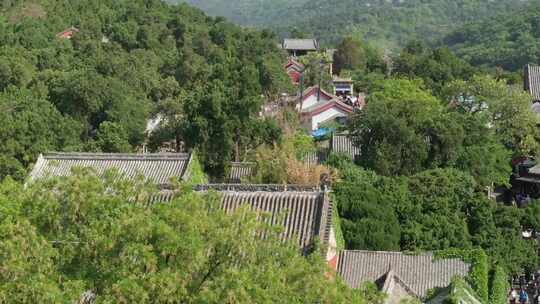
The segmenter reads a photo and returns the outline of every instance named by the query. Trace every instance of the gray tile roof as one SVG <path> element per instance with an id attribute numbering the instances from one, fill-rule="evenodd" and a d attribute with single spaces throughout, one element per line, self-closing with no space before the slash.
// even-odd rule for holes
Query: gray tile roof
<path id="1" fill-rule="evenodd" d="M 408 255 L 398 252 L 353 251 L 352 249 L 340 252 L 338 266 L 338 272 L 347 283 L 353 288 L 357 288 L 363 283 L 369 281 L 374 282 L 384 280 L 389 272 L 396 277 L 416 295 L 420 298 L 424 298 L 429 290 L 437 287 L 444 288 L 450 285 L 453 277 L 458 276 L 466 276 L 469 270 L 470 266 L 459 259 L 434 259 L 433 254 L 412 255 Z"/>
<path id="2" fill-rule="evenodd" d="M 316 151 L 311 151 L 306 154 L 303 159 L 303 162 L 309 166 L 312 167 L 323 164 L 326 160 L 328 155 L 328 151 L 326 150 L 320 150 Z"/>
<path id="3" fill-rule="evenodd" d="M 222 208 L 228 213 L 232 212 L 241 206 L 248 205 L 254 210 L 263 212 L 270 215 L 264 219 L 268 224 L 280 226 L 285 228 L 281 235 L 281 240 L 292 240 L 298 243 L 304 253 L 309 253 L 317 240 L 324 244 L 329 241 L 332 224 L 332 205 L 326 192 L 321 190 L 316 186 L 311 187 L 290 185 L 260 185 L 238 184 L 217 184 L 215 185 L 201 185 L 195 189 L 200 192 L 212 190 L 218 191 L 222 196 Z M 153 203 L 171 201 L 174 197 L 174 191 L 163 191 L 151 199 Z"/>
<path id="4" fill-rule="evenodd" d="M 336 134 L 334 133 L 330 139 L 328 148 L 321 148 L 317 151 L 313 151 L 309 152 L 304 156 L 303 161 L 310 166 L 314 166 L 323 164 L 327 159 L 329 154 L 333 152 L 336 153 L 343 153 L 350 156 L 354 161 L 360 154 L 360 150 L 358 147 L 354 146 L 352 141 L 347 134 Z"/>
<path id="5" fill-rule="evenodd" d="M 195 186 L 195 191 L 207 191 L 211 190 L 220 191 L 229 191 L 252 192 L 288 192 L 286 191 L 295 192 L 322 192 L 321 188 L 317 185 L 309 186 L 305 185 L 283 184 L 206 184 L 202 185 Z"/>
<path id="6" fill-rule="evenodd" d="M 303 99 L 299 101 L 302 102 L 307 98 L 308 95 L 312 94 L 317 94 L 317 90 L 318 92 L 319 90 L 321 95 L 326 95 L 328 99 L 332 100 L 333 99 L 338 99 L 339 101 L 339 97 L 335 95 L 328 92 L 322 88 L 319 89 L 319 86 L 315 85 L 307 88 L 302 92 L 300 93 Z"/>
<path id="7" fill-rule="evenodd" d="M 540 66 L 531 65 L 527 65 L 525 68 L 525 84 L 524 86 L 526 91 L 528 91 L 533 97 L 535 101 L 540 101 Z"/>
<path id="8" fill-rule="evenodd" d="M 232 162 L 229 177 L 229 183 L 240 183 L 245 179 L 251 177 L 254 173 L 255 165 L 257 164 L 250 162 Z"/>
<path id="9" fill-rule="evenodd" d="M 353 160 L 357 158 L 360 154 L 360 148 L 354 145 L 353 141 L 349 137 L 348 135 L 344 134 L 333 134 L 330 144 L 330 151 L 334 153 L 343 153 L 349 155 Z"/>
<path id="10" fill-rule="evenodd" d="M 283 49 L 288 50 L 299 50 L 314 51 L 318 50 L 319 46 L 319 45 L 316 39 L 284 39 L 283 44 Z"/>
<path id="11" fill-rule="evenodd" d="M 30 180 L 40 179 L 47 177 L 66 176 L 70 175 L 74 167 L 89 167 L 95 170 L 97 174 L 101 174 L 110 169 L 117 169 L 125 178 L 134 178 L 140 175 L 144 176 L 148 180 L 161 185 L 170 183 L 171 178 L 185 179 L 189 174 L 189 165 L 191 161 L 191 154 L 120 154 L 98 153 L 48 153 L 40 155 L 30 175 Z"/>

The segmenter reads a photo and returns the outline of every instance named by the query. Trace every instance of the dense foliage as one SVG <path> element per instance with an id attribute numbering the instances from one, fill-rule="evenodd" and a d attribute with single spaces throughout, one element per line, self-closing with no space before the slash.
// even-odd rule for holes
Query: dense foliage
<path id="1" fill-rule="evenodd" d="M 540 21 L 538 17 L 540 13 L 540 6 L 537 1 L 531 1 L 531 4 L 518 11 L 507 12 L 488 18 L 481 18 L 465 25 L 445 37 L 442 42 L 450 47 L 459 56 L 475 65 L 483 66 L 489 68 L 501 67 L 511 71 L 519 71 L 528 63 L 539 63 L 540 50 Z"/>
<path id="2" fill-rule="evenodd" d="M 494 268 L 491 274 L 490 287 L 491 291 L 490 296 L 490 303 L 497 304 L 503 304 L 507 303 L 507 297 L 508 291 L 510 287 L 507 278 L 508 278 L 507 274 L 502 267 L 498 266 Z"/>
<path id="3" fill-rule="evenodd" d="M 415 38 L 430 40 L 437 39 L 466 22 L 476 20 L 481 16 L 491 16 L 500 12 L 512 11 L 524 5 L 526 1 L 515 1 L 511 0 L 497 1 L 465 0 L 446 0 L 428 1 L 416 0 L 394 1 L 350 0 L 331 1 L 327 0 L 292 0 L 287 1 L 265 0 L 261 1 L 247 0 L 230 1 L 220 0 L 169 0 L 175 2 L 186 2 L 202 8 L 211 14 L 225 16 L 244 25 L 253 25 L 273 28 L 284 34 L 295 28 L 310 35 L 314 35 L 327 42 L 337 42 L 341 36 L 353 34 L 382 46 L 391 48 L 402 45 Z"/>
<path id="4" fill-rule="evenodd" d="M 461 111 L 459 107 L 451 106 L 451 100 L 443 103 L 422 86 L 422 82 L 402 79 L 382 81 L 369 97 L 367 107 L 353 118 L 349 128 L 353 138 L 360 148 L 363 156 L 360 160 L 361 165 L 385 176 L 410 175 L 415 174 L 427 169 L 446 167 L 458 168 L 473 175 L 481 186 L 487 186 L 494 182 L 507 185 L 510 172 L 510 152 L 500 139 L 495 129 L 488 127 L 490 115 L 475 115 L 465 111 Z"/>
<path id="5" fill-rule="evenodd" d="M 482 248 L 488 254 L 490 263 L 501 265 L 507 273 L 518 273 L 524 269 L 534 269 L 540 262 L 536 253 L 537 247 L 534 241 L 524 240 L 521 236 L 522 228 L 527 222 L 526 211 L 497 204 L 487 199 L 483 193 L 479 193 L 474 179 L 468 174 L 455 169 L 438 169 L 426 171 L 407 177 L 402 176 L 391 178 L 381 176 L 369 171 L 365 171 L 344 162 L 341 165 L 342 181 L 336 184 L 334 190 L 342 222 L 343 231 L 347 247 L 353 249 L 423 251 L 444 250 L 455 248 L 465 249 Z"/>
<path id="6" fill-rule="evenodd" d="M 1 177 L 10 174 L 20 179 L 29 163 L 36 159 L 38 153 L 50 150 L 70 150 L 116 152 L 130 152 L 144 144 L 147 119 L 161 117 L 161 127 L 153 132 L 149 148 L 156 149 L 162 142 L 175 141 L 178 150 L 198 148 L 201 160 L 212 175 L 222 175 L 226 163 L 235 156 L 262 143 L 279 139 L 280 133 L 271 121 L 257 119 L 264 97 L 275 96 L 289 89 L 290 81 L 282 68 L 283 58 L 270 33 L 242 29 L 223 20 L 210 18 L 198 10 L 187 6 L 172 7 L 158 0 L 142 1 L 43 1 L 34 2 L 18 1 L 2 1 L 0 8 L 0 89 L 0 110 L 5 117 L 0 132 L 4 144 L 0 154 Z M 56 34 L 73 26 L 77 29 L 71 39 L 56 38 Z"/>
<path id="7" fill-rule="evenodd" d="M 240 209 L 233 214 L 227 214 L 219 208 L 219 196 L 214 193 L 204 195 L 185 191 L 173 201 L 166 204 L 146 205 L 153 186 L 142 183 L 127 183 L 111 173 L 105 180 L 87 171 L 80 170 L 71 178 L 46 181 L 31 185 L 27 188 L 8 180 L 0 184 L 0 302 L 19 303 L 75 303 L 84 292 L 94 293 L 97 303 L 276 303 L 363 303 L 360 298 L 337 279 L 327 275 L 329 271 L 322 255 L 318 251 L 305 259 L 295 245 L 279 241 L 280 228 L 267 226 L 257 219 L 260 215 L 246 209 Z M 254 235 L 265 234 L 264 240 Z"/>
<path id="8" fill-rule="evenodd" d="M 482 302 L 483 303 L 488 303 L 489 297 L 489 267 L 490 267 L 487 255 L 483 250 L 477 249 L 468 250 L 450 249 L 451 250 L 440 251 L 435 255 L 439 258 L 458 258 L 470 264 L 471 268 L 465 280 L 471 287 Z M 453 303 L 459 303 L 458 301 Z"/>
<path id="9" fill-rule="evenodd" d="M 521 237 L 523 228 L 537 230 L 540 204 L 533 202 L 525 210 L 503 205 L 487 199 L 485 189 L 494 185 L 509 185 L 511 170 L 511 160 L 516 157 L 539 155 L 539 137 L 536 115 L 530 109 L 531 97 L 518 86 L 509 84 L 504 78 L 488 76 L 454 55 L 446 48 L 431 49 L 418 42 L 412 42 L 390 60 L 381 59 L 381 53 L 366 44 L 345 38 L 334 58 L 343 73 L 351 75 L 358 87 L 369 93 L 365 107 L 351 118 L 348 128 L 351 138 L 361 151 L 356 167 L 351 165 L 350 160 L 336 155 L 330 157 L 327 164 L 339 170 L 341 179 L 333 187 L 347 248 L 354 249 L 418 251 L 435 251 L 442 250 L 450 256 L 460 257 L 478 266 L 467 278 L 467 283 L 486 304 L 489 296 L 499 302 L 505 287 L 503 277 L 540 267 L 536 242 Z M 480 252 L 481 258 L 470 255 L 462 256 L 466 253 Z M 372 49 L 377 56 L 370 56 L 364 51 Z M 455 297 L 461 297 L 457 287 Z"/>
<path id="10" fill-rule="evenodd" d="M 419 78 L 423 80 L 426 86 L 438 95 L 443 87 L 447 84 L 455 80 L 465 80 L 471 78 L 475 71 L 467 62 L 458 58 L 448 48 L 440 48 L 432 49 L 425 46 L 422 42 L 416 41 L 410 41 L 394 59 L 392 66 L 392 74 L 399 77 Z"/>
<path id="11" fill-rule="evenodd" d="M 504 206 L 488 200 L 484 192 L 486 186 L 509 184 L 512 157 L 538 154 L 538 130 L 534 113 L 530 111 L 530 96 L 520 90 L 492 77 L 459 72 L 468 66 L 446 56 L 436 56 L 426 61 L 425 56 L 438 52 L 426 50 L 419 52 L 413 50 L 419 44 L 410 44 L 400 58 L 413 58 L 399 65 L 392 73 L 400 78 L 387 78 L 372 82 L 366 107 L 353 116 L 349 129 L 352 139 L 360 148 L 362 156 L 357 163 L 365 169 L 351 167 L 341 159 L 330 158 L 329 164 L 341 170 L 341 180 L 334 187 L 342 223 L 344 237 L 348 247 L 357 249 L 421 251 L 482 248 L 488 254 L 490 265 L 499 265 L 507 273 L 517 273 L 525 269 L 533 269 L 539 265 L 535 242 L 521 239 L 522 228 L 537 229 L 538 203 L 533 203 L 526 209 Z M 448 67 L 447 72 L 437 73 L 446 69 L 434 67 Z M 486 290 L 479 294 L 486 299 Z"/>

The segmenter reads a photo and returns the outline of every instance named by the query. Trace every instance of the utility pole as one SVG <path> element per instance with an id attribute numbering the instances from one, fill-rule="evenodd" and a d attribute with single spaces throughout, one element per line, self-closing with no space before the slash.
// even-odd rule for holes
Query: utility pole
<path id="1" fill-rule="evenodd" d="M 322 78 L 322 74 L 324 65 L 324 61 L 325 60 L 321 59 L 320 64 L 320 69 L 319 74 L 318 85 L 317 102 L 321 101 L 320 100 L 321 86 Z"/>

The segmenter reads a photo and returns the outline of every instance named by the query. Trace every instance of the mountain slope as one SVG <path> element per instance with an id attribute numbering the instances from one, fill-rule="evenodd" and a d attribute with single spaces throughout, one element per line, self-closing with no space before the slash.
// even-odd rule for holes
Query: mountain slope
<path id="1" fill-rule="evenodd" d="M 239 0 L 235 1 L 215 0 L 184 0 L 191 4 L 199 7 L 213 15 L 222 15 L 242 24 L 246 25 L 270 27 L 283 34 L 295 27 L 307 33 L 316 35 L 324 42 L 335 42 L 343 35 L 358 34 L 383 46 L 393 47 L 402 45 L 411 39 L 434 40 L 450 32 L 467 22 L 474 21 L 480 17 L 489 16 L 502 12 L 515 10 L 530 2 L 538 2 L 538 0 L 524 1 L 506 0 L 496 1 L 474 0 L 366 0 L 295 0 L 291 1 L 253 0 Z M 169 0 L 178 2 L 183 0 Z"/>
<path id="2" fill-rule="evenodd" d="M 540 63 L 540 4 L 533 4 L 515 12 L 506 13 L 476 22 L 467 24 L 444 38 L 443 43 L 447 45 L 459 56 L 475 65 L 490 67 L 498 66 L 507 70 L 516 71 L 520 69 L 525 65 L 529 63 Z"/>
<path id="3" fill-rule="evenodd" d="M 201 9 L 211 16 L 222 16 L 236 23 L 247 26 L 260 26 L 265 27 L 277 25 L 287 18 L 282 18 L 289 14 L 293 10 L 300 8 L 310 0 L 234 0 L 230 1 L 220 0 L 167 0 L 168 2 L 175 3 L 185 2 Z"/>

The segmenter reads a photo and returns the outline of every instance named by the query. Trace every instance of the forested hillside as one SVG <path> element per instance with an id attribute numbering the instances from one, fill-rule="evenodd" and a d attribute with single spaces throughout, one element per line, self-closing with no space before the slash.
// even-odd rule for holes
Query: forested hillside
<path id="1" fill-rule="evenodd" d="M 531 95 L 506 73 L 492 75 L 475 65 L 517 70 L 526 62 L 539 60 L 535 47 L 540 36 L 540 9 L 529 1 L 503 0 L 338 0 L 241 0 L 188 0 L 215 15 L 225 15 L 240 23 L 316 36 L 335 48 L 335 53 L 313 51 L 304 56 L 288 58 L 278 46 L 278 37 L 267 30 L 244 28 L 185 4 L 172 5 L 160 0 L 5 0 L 0 2 L 0 219 L 0 303 L 382 303 L 384 296 L 374 284 L 348 286 L 327 267 L 341 268 L 343 249 L 409 253 L 433 252 L 437 258 L 458 258 L 471 265 L 463 283 L 481 303 L 506 304 L 510 276 L 535 273 L 540 267 L 539 245 L 540 225 L 540 176 L 524 164 L 537 163 L 540 147 L 539 116 L 531 110 Z M 157 186 L 143 176 L 121 179 L 122 172 L 98 172 L 98 168 L 72 168 L 70 177 L 58 172 L 42 179 L 27 174 L 39 154 L 48 151 L 128 153 L 162 151 L 163 147 L 195 152 L 187 156 L 158 155 L 172 160 L 177 168 L 160 180 L 180 178 Z M 207 182 L 206 174 L 212 182 L 233 182 L 241 185 L 221 184 L 239 203 L 256 192 L 268 198 L 253 200 L 275 211 L 237 205 L 232 213 L 220 208 L 222 194 L 208 185 L 192 188 L 190 183 Z M 290 233 L 303 242 L 307 233 L 314 242 L 301 251 L 282 237 L 288 224 L 317 232 Z M 313 85 L 334 90 L 347 83 L 350 96 L 331 96 Z M 130 172 L 169 171 L 169 167 L 144 164 Z M 274 226 L 265 219 L 282 219 L 288 212 L 302 217 Z M 299 81 L 296 90 L 285 70 L 291 66 Z M 153 156 L 113 156 L 124 163 Z M 324 211 L 309 207 L 294 209 L 304 201 L 324 206 Z M 303 186 L 319 189 L 306 200 Z M 49 159 L 52 167 L 75 158 Z M 384 276 L 391 277 L 394 265 L 384 264 Z M 236 181 L 229 175 L 235 167 L 243 171 Z M 424 272 L 406 265 L 412 276 Z M 440 43 L 443 38 L 462 58 Z M 291 95 L 311 86 L 307 94 Z M 148 131 L 149 120 L 157 126 Z M 319 217 L 318 223 L 303 221 Z"/>
<path id="2" fill-rule="evenodd" d="M 540 4 L 533 4 L 522 9 L 516 12 L 504 13 L 493 17 L 470 23 L 455 31 L 446 37 L 442 42 L 447 45 L 459 56 L 475 65 L 480 65 L 486 67 L 494 67 L 498 66 L 508 70 L 516 71 L 522 69 L 525 64 L 532 63 L 539 63 L 540 59 Z"/>
<path id="3" fill-rule="evenodd" d="M 147 120 L 160 113 L 166 120 L 151 139 L 150 149 L 170 140 L 185 144 L 181 149 L 198 148 L 200 157 L 210 173 L 220 174 L 233 154 L 233 148 L 243 152 L 252 145 L 276 139 L 280 133 L 271 122 L 257 119 L 257 114 L 263 101 L 263 97 L 285 91 L 290 82 L 282 67 L 283 59 L 272 36 L 267 33 L 243 29 L 223 20 L 207 17 L 202 11 L 185 5 L 173 7 L 158 0 L 86 1 L 13 1 L 0 3 L 0 137 L 0 177 L 8 175 L 21 179 L 25 176 L 27 168 L 42 151 L 79 151 L 133 152 L 144 143 Z M 72 39 L 57 37 L 57 33 L 72 28 Z"/>
<path id="4" fill-rule="evenodd" d="M 241 24 L 269 27 L 275 29 L 284 35 L 294 27 L 310 35 L 314 35 L 326 42 L 336 42 L 342 36 L 350 34 L 359 34 L 367 40 L 385 47 L 391 47 L 402 46 L 411 39 L 418 38 L 425 40 L 431 40 L 436 39 L 465 23 L 502 12 L 512 11 L 531 1 L 517 1 L 511 0 L 493 1 L 471 0 L 436 0 L 432 1 L 412 0 L 401 1 L 347 0 L 332 1 L 326 0 L 298 0 L 285 2 L 268 0 L 258 1 L 250 0 L 234 1 L 212 0 L 185 0 L 189 3 L 199 7 L 214 15 L 224 15 Z M 170 0 L 178 2 L 182 0 Z"/>
<path id="5" fill-rule="evenodd" d="M 203 10 L 207 13 L 213 16 L 222 16 L 236 23 L 247 26 L 263 26 L 276 25 L 285 20 L 287 15 L 293 10 L 301 9 L 309 0 L 241 0 L 228 1 L 220 0 L 166 0 L 171 3 L 180 3 L 184 2 L 197 7 Z"/>

